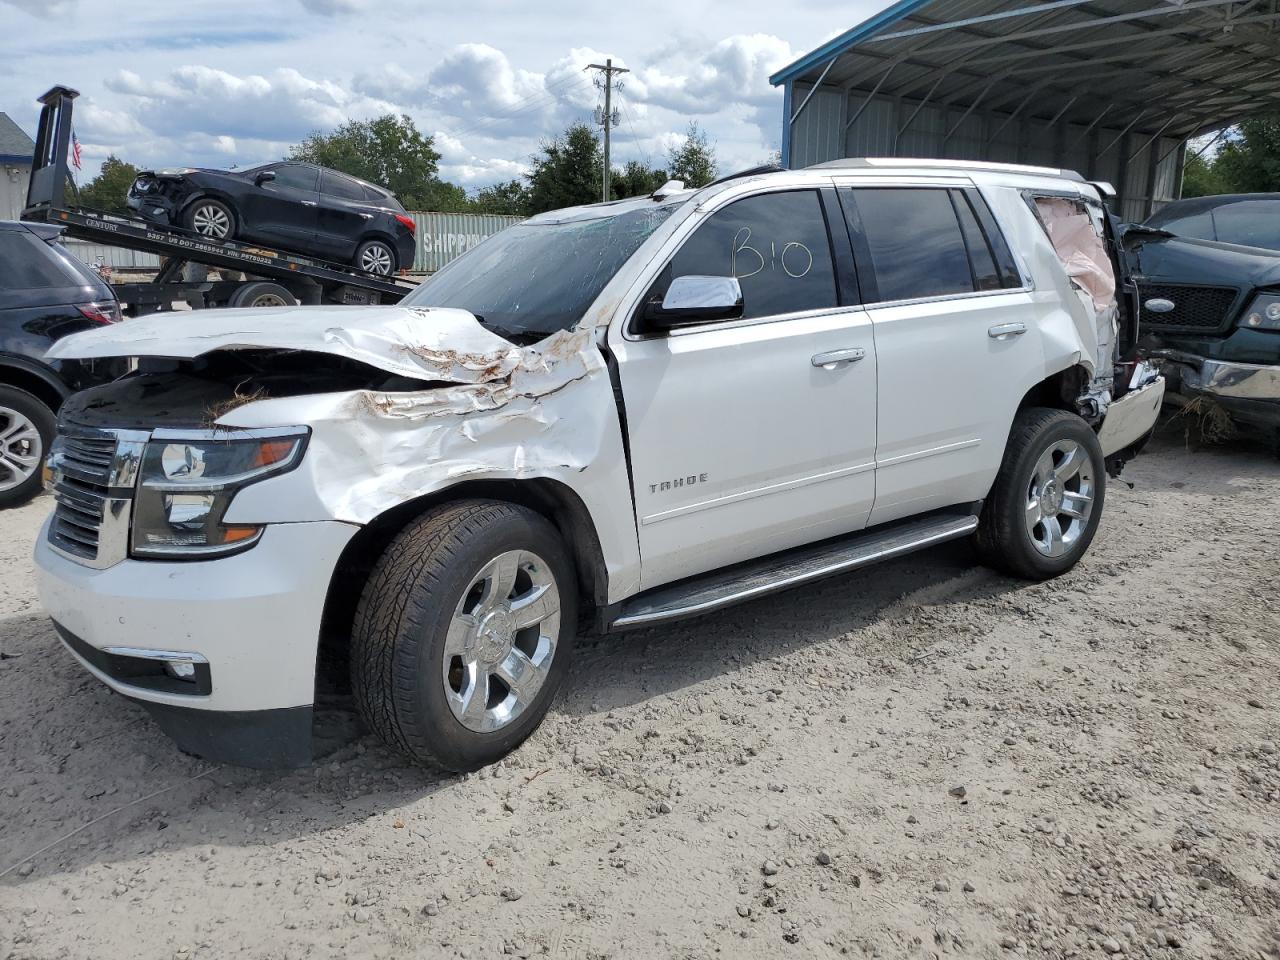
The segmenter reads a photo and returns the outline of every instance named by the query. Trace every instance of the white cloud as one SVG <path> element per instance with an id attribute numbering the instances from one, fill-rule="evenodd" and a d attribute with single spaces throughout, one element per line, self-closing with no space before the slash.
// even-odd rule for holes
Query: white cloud
<path id="1" fill-rule="evenodd" d="M 300 0 L 302 7 L 311 12 L 324 16 L 331 16 L 364 12 L 373 8 L 374 4 L 373 0 Z"/>
<path id="2" fill-rule="evenodd" d="M 874 0 L 820 0 L 797 8 L 737 0 L 733 35 L 721 30 L 726 21 L 680 0 L 658 0 L 612 8 L 603 20 L 581 0 L 546 0 L 533 7 L 514 7 L 506 0 L 473 0 L 426 16 L 416 0 L 302 0 L 286 5 L 287 18 L 263 23 L 261 0 L 199 0 L 179 10 L 170 0 L 131 0 L 127 5 L 50 1 L 75 14 L 60 21 L 58 38 L 38 35 L 39 21 L 13 11 L 17 35 L 0 42 L 0 107 L 29 128 L 35 125 L 34 99 L 54 76 L 81 89 L 75 121 L 89 158 L 108 151 L 138 165 L 243 165 L 280 156 L 310 133 L 389 112 L 406 113 L 437 140 L 443 175 L 473 187 L 519 175 L 541 143 L 573 122 L 590 120 L 601 95 L 584 66 L 607 59 L 631 68 L 616 99 L 623 121 L 613 132 L 615 164 L 636 158 L 660 165 L 693 118 L 706 130 L 725 170 L 761 162 L 779 144 L 782 94 L 768 86 L 767 75 L 828 34 L 866 17 Z M 46 15 L 50 0 L 0 0 L 0 8 Z M 108 60 L 68 50 L 129 51 Z M 201 13 L 220 30 L 188 26 Z M 93 70 L 110 61 L 125 69 Z"/>
<path id="3" fill-rule="evenodd" d="M 75 0 L 0 0 L 0 6 L 10 6 L 34 17 L 51 18 L 71 13 L 75 6 Z"/>

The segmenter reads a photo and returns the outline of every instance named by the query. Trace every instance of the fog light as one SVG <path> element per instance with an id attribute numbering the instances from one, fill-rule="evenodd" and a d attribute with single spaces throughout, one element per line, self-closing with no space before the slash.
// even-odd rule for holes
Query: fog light
<path id="1" fill-rule="evenodd" d="M 172 678 L 183 680 L 194 680 L 195 676 L 195 665 L 193 662 L 184 660 L 167 660 L 165 663 L 165 670 Z"/>

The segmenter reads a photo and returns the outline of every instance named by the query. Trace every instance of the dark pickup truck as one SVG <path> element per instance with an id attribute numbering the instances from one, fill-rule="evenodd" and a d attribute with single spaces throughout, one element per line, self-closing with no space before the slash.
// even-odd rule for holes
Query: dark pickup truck
<path id="1" fill-rule="evenodd" d="M 1162 358 L 1167 382 L 1166 402 L 1180 403 L 1205 395 L 1226 411 L 1234 423 L 1251 432 L 1259 432 L 1280 455 L 1280 251 L 1173 235 L 1163 229 L 1132 225 L 1124 232 L 1124 243 L 1141 301 L 1141 322 L 1152 356 Z"/>

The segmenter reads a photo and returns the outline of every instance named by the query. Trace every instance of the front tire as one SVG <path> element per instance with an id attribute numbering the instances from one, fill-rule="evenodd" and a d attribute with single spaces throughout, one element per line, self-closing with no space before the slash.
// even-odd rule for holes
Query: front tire
<path id="1" fill-rule="evenodd" d="M 1066 411 L 1044 408 L 1027 408 L 1016 416 L 998 475 L 983 509 L 974 541 L 985 563 L 1012 575 L 1038 581 L 1055 577 L 1072 568 L 1087 550 L 1095 534 L 1104 506 L 1106 476 L 1103 453 L 1095 433 L 1082 418 Z"/>
<path id="2" fill-rule="evenodd" d="M 202 197 L 191 204 L 183 214 L 183 223 L 186 228 L 204 237 L 214 240 L 229 240 L 235 236 L 236 220 L 234 213 L 228 205 L 219 200 L 209 197 Z"/>
<path id="3" fill-rule="evenodd" d="M 476 500 L 446 504 L 428 511 L 401 532 L 378 560 L 361 596 L 354 620 L 351 655 L 353 693 L 361 716 L 383 741 L 419 762 L 454 772 L 469 772 L 501 759 L 526 739 L 544 718 L 567 672 L 576 630 L 577 592 L 573 563 L 556 529 L 541 515 L 515 504 Z"/>
<path id="4" fill-rule="evenodd" d="M 35 497 L 42 489 L 42 470 L 44 459 L 53 441 L 56 425 L 54 413 L 40 399 L 25 391 L 7 386 L 0 386 L 0 509 L 19 506 Z"/>

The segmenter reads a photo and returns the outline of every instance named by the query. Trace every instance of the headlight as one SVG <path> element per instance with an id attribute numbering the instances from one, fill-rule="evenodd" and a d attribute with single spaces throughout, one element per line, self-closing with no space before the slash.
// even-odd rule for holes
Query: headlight
<path id="1" fill-rule="evenodd" d="M 307 436 L 305 428 L 277 431 L 229 431 L 230 439 L 215 435 L 210 438 L 186 439 L 157 432 L 146 446 L 141 463 L 132 523 L 131 554 L 139 558 L 200 559 L 248 549 L 262 534 L 262 526 L 222 523 L 237 490 L 293 468 L 301 459 Z"/>
<path id="2" fill-rule="evenodd" d="M 1242 325 L 1249 328 L 1262 329 L 1280 329 L 1280 293 L 1260 293 L 1253 301 L 1245 313 Z"/>

